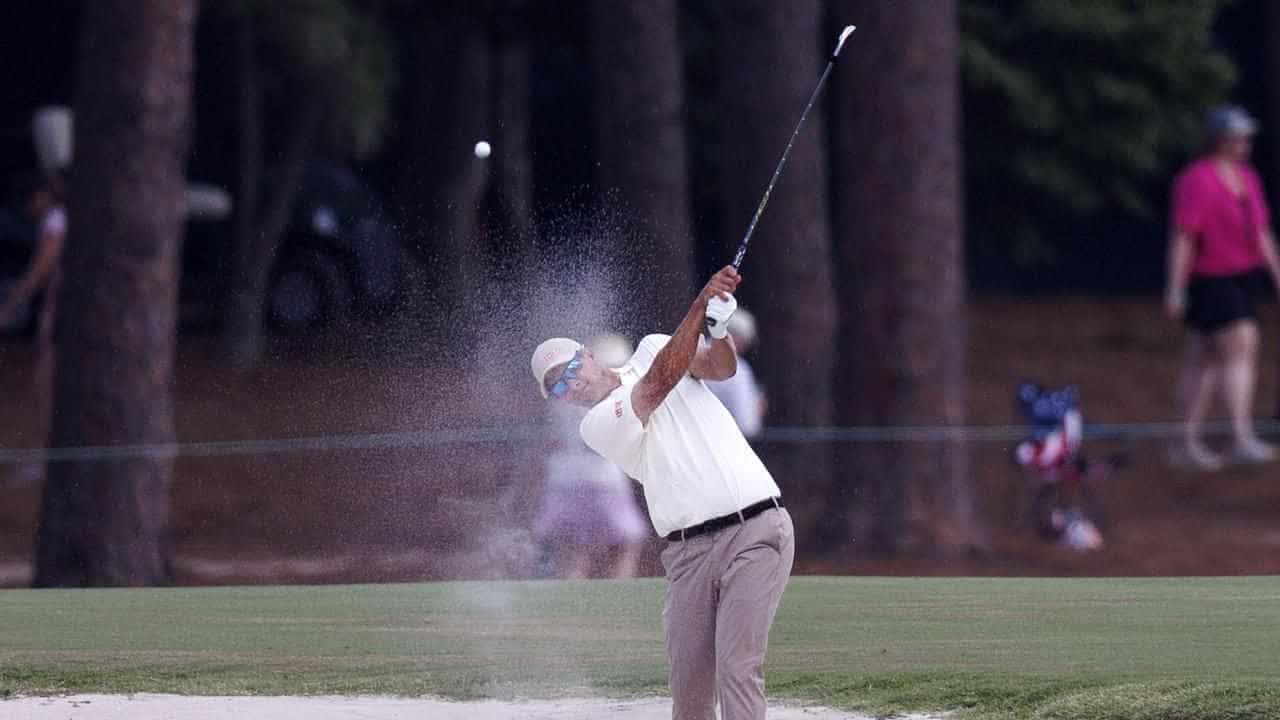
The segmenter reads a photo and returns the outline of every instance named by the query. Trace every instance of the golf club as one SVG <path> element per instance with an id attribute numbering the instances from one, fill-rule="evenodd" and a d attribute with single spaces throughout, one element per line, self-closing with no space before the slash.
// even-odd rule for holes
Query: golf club
<path id="1" fill-rule="evenodd" d="M 789 140 L 739 246 L 732 263 L 735 269 L 740 267 L 757 224 L 768 202 L 771 192 L 779 177 L 786 163 L 794 142 L 829 75 L 848 36 L 857 28 L 853 25 L 849 25 L 842 30 L 835 48 L 809 99 Z"/>
<path id="2" fill-rule="evenodd" d="M 738 247 L 732 264 L 735 269 L 739 268 L 744 257 L 755 229 L 765 209 L 772 191 L 786 163 L 795 140 L 836 62 L 840 52 L 848 36 L 857 28 L 853 24 L 844 28 L 839 36 L 837 44 L 809 99 L 789 140 L 751 220 L 745 234 Z M 708 317 L 706 321 L 709 328 L 716 324 L 716 319 Z"/>

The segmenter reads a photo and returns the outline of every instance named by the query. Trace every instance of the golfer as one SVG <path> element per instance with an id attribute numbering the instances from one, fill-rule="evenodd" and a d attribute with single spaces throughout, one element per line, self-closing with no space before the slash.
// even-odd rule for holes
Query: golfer
<path id="1" fill-rule="evenodd" d="M 1256 436 L 1252 421 L 1259 333 L 1255 304 L 1269 280 L 1280 285 L 1280 263 L 1271 229 L 1269 213 L 1258 175 L 1248 162 L 1257 122 L 1241 108 L 1227 105 L 1210 113 L 1205 127 L 1206 152 L 1182 171 L 1175 181 L 1172 202 L 1172 237 L 1169 247 L 1166 310 L 1171 317 L 1183 320 L 1190 331 L 1181 385 L 1186 409 L 1181 458 L 1193 468 L 1217 471 L 1225 461 L 1201 442 L 1200 431 L 1216 389 L 1220 387 L 1230 416 L 1234 445 L 1230 459 L 1241 464 L 1267 462 L 1276 458 L 1276 450 Z"/>
<path id="2" fill-rule="evenodd" d="M 741 280 L 736 270 L 728 265 L 711 277 L 672 336 L 648 335 L 622 368 L 607 368 L 577 342 L 563 338 L 548 339 L 535 349 L 530 366 L 544 398 L 554 398 L 590 409 L 579 427 L 586 444 L 642 484 L 654 530 L 669 541 L 661 556 L 668 584 L 663 613 L 674 720 L 712 720 L 718 699 L 723 720 L 763 720 L 766 711 L 763 672 L 768 633 L 792 567 L 794 552 L 792 523 L 773 478 L 743 436 L 732 417 L 702 381 L 730 378 L 736 371 L 736 351 L 726 329 L 737 303 L 732 295 Z M 700 338 L 708 318 L 712 318 L 709 343 Z"/>

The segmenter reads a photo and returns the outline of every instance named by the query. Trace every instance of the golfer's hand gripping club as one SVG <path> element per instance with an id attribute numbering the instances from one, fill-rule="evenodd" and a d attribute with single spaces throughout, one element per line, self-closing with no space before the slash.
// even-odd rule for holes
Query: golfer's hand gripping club
<path id="1" fill-rule="evenodd" d="M 706 303 L 705 320 L 707 334 L 714 339 L 723 339 L 727 332 L 729 319 L 738 306 L 733 294 L 742 279 L 734 266 L 727 266 L 714 274 L 703 290 L 700 299 Z"/>
<path id="2" fill-rule="evenodd" d="M 706 321 L 708 334 L 712 339 L 719 340 L 724 338 L 728 331 L 728 322 L 737 307 L 736 299 L 731 294 L 725 299 L 718 296 L 710 299 L 707 306 L 706 315 Z"/>

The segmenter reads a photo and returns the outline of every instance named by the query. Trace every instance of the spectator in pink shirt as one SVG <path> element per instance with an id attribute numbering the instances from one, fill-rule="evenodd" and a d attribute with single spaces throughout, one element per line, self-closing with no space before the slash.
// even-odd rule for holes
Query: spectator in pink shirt
<path id="1" fill-rule="evenodd" d="M 1224 459 L 1204 445 L 1200 430 L 1217 388 L 1221 388 L 1231 421 L 1235 444 L 1230 457 L 1235 462 L 1256 463 L 1274 460 L 1277 450 L 1257 437 L 1253 428 L 1252 413 L 1259 334 L 1255 305 L 1269 277 L 1280 287 L 1280 266 L 1260 179 L 1248 161 L 1257 122 L 1241 108 L 1229 106 L 1212 111 L 1206 125 L 1206 152 L 1178 174 L 1173 190 L 1166 309 L 1171 318 L 1181 319 L 1190 330 L 1181 388 L 1185 405 L 1185 424 L 1180 452 L 1182 462 L 1204 471 L 1223 468 Z"/>

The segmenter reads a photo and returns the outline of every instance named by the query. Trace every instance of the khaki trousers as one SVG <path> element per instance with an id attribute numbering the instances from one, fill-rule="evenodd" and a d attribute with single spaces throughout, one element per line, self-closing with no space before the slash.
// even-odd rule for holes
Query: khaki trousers
<path id="1" fill-rule="evenodd" d="M 764 720 L 766 711 L 763 669 L 769 630 L 791 571 L 794 557 L 793 525 L 785 508 L 767 510 L 746 522 L 670 545 L 660 554 L 668 582 L 663 615 L 669 665 L 669 682 L 673 700 L 673 720 L 714 720 L 715 704 L 718 698 L 723 720 Z"/>

